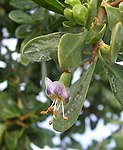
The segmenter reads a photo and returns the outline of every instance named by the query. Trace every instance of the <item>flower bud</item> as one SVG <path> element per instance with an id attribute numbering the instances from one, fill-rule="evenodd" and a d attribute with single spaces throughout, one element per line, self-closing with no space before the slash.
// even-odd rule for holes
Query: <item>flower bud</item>
<path id="1" fill-rule="evenodd" d="M 65 0 L 65 3 L 71 5 L 73 7 L 78 4 L 81 4 L 80 0 Z"/>
<path id="2" fill-rule="evenodd" d="M 72 75 L 73 74 L 69 73 L 63 72 L 59 80 L 61 82 L 66 86 L 64 87 L 69 87 L 70 83 L 71 83 Z"/>
<path id="3" fill-rule="evenodd" d="M 75 19 L 78 24 L 83 25 L 85 22 L 88 11 L 88 9 L 84 6 L 80 4 L 79 4 L 73 7 L 73 15 Z"/>
<path id="4" fill-rule="evenodd" d="M 65 18 L 71 21 L 74 20 L 73 13 L 71 9 L 69 8 L 65 8 L 64 10 L 64 14 Z"/>

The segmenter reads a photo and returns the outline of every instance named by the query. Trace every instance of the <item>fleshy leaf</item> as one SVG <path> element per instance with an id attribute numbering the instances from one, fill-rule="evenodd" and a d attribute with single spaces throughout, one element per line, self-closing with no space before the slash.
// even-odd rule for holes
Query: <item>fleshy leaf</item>
<path id="1" fill-rule="evenodd" d="M 26 65 L 28 65 L 30 62 L 30 60 L 22 54 L 21 55 L 20 60 L 21 64 Z"/>
<path id="2" fill-rule="evenodd" d="M 105 7 L 107 13 L 108 23 L 108 25 L 111 31 L 112 31 L 114 27 L 118 22 L 122 22 L 123 24 L 123 15 L 119 10 L 119 8 L 108 6 Z"/>
<path id="3" fill-rule="evenodd" d="M 120 103 L 122 106 L 123 108 L 123 66 L 122 66 L 118 64 L 110 64 L 103 59 L 101 55 L 100 58 L 101 59 L 104 66 L 105 66 L 104 69 L 108 77 L 112 91 L 117 99 Z"/>
<path id="4" fill-rule="evenodd" d="M 117 146 L 117 149 L 122 150 L 123 144 L 122 140 L 123 142 L 123 129 L 120 129 L 119 131 L 114 134 L 113 135 L 112 137 L 114 138 Z"/>
<path id="5" fill-rule="evenodd" d="M 88 14 L 85 27 L 88 29 L 89 29 L 92 23 L 93 22 L 97 12 L 97 0 L 91 0 L 89 1 Z"/>
<path id="6" fill-rule="evenodd" d="M 119 71 L 119 75 L 120 74 L 123 74 L 123 70 L 123 66 L 121 66 L 117 64 L 113 64 L 113 65 L 110 70 L 107 68 L 105 68 L 106 73 L 108 77 L 112 91 L 117 99 L 120 103 L 122 106 L 123 108 L 123 75 L 122 75 L 122 79 L 120 76 L 120 79 L 118 75 L 117 77 L 113 72 L 115 72 L 115 71 L 118 67 L 117 74 Z"/>
<path id="7" fill-rule="evenodd" d="M 38 28 L 39 29 L 35 28 L 37 29 L 33 29 L 31 33 L 24 39 L 21 45 L 21 51 L 20 49 L 21 53 L 20 62 L 24 65 L 25 65 L 29 64 L 30 60 L 29 58 L 25 57 L 25 55 L 23 53 L 23 48 L 26 44 L 27 42 L 36 37 L 42 34 L 42 29 Z"/>
<path id="8" fill-rule="evenodd" d="M 23 11 L 19 10 L 14 10 L 10 12 L 9 15 L 10 19 L 11 19 L 16 22 L 20 24 L 33 24 L 34 23 L 32 19 L 31 15 L 30 15 Z"/>
<path id="9" fill-rule="evenodd" d="M 32 25 L 28 25 L 24 24 L 19 26 L 16 28 L 15 34 L 17 38 L 21 38 L 22 39 L 26 38 L 26 36 L 27 36 L 31 33 L 33 26 Z"/>
<path id="10" fill-rule="evenodd" d="M 105 32 L 106 26 L 106 24 L 102 25 L 97 25 L 90 29 L 87 35 L 86 42 L 87 40 L 87 44 L 88 42 L 91 46 L 92 45 L 96 43 L 101 39 L 102 39 L 103 36 Z"/>
<path id="11" fill-rule="evenodd" d="M 48 10 L 45 9 L 41 7 L 42 8 L 37 9 L 32 15 L 33 22 L 34 20 L 36 23 L 41 21 L 45 19 L 46 17 L 47 19 L 49 15 Z"/>
<path id="12" fill-rule="evenodd" d="M 99 8 L 103 0 L 98 0 L 97 3 L 97 8 Z"/>
<path id="13" fill-rule="evenodd" d="M 0 107 L 1 113 L 0 115 L 1 119 L 5 119 L 3 120 L 16 117 L 18 117 L 20 116 L 20 111 L 18 107 L 14 101 L 12 100 L 10 96 L 3 92 L 0 94 L 0 105 L 1 103 Z"/>
<path id="14" fill-rule="evenodd" d="M 33 0 L 34 2 L 40 6 L 45 8 L 49 10 L 51 10 L 58 13 L 63 14 L 64 9 L 64 5 L 57 0 Z"/>
<path id="15" fill-rule="evenodd" d="M 11 5 L 16 8 L 19 9 L 26 10 L 34 8 L 37 6 L 32 0 L 11 0 L 10 2 L 10 6 Z"/>
<path id="16" fill-rule="evenodd" d="M 86 36 L 86 32 L 82 32 L 77 34 L 68 33 L 62 36 L 62 38 L 60 40 L 58 48 L 58 58 L 60 66 L 65 72 L 73 72 L 78 66 L 82 58 L 82 51 L 84 43 L 84 41 Z"/>
<path id="17" fill-rule="evenodd" d="M 30 136 L 29 137 L 31 142 L 37 146 L 41 148 L 45 148 L 43 147 L 48 144 L 49 146 L 53 146 L 52 143 L 52 141 L 48 139 L 52 139 L 55 135 L 52 131 L 46 129 L 42 129 L 37 127 L 34 128 L 32 128 L 30 132 Z"/>
<path id="18" fill-rule="evenodd" d="M 6 131 L 5 137 L 6 141 L 5 139 L 6 144 L 5 142 L 7 149 L 10 149 L 11 146 L 11 150 L 17 149 L 18 145 L 18 142 L 22 135 L 24 131 L 22 128 L 22 130 L 18 130 L 7 132 Z"/>
<path id="19" fill-rule="evenodd" d="M 40 62 L 44 61 L 48 61 L 52 59 L 52 54 L 53 54 L 57 53 L 58 45 L 61 35 L 61 33 L 54 33 L 52 34 L 41 36 L 36 37 L 26 43 L 22 50 L 22 55 L 23 55 L 32 61 Z"/>
<path id="20" fill-rule="evenodd" d="M 123 37 L 122 39 L 123 35 L 123 27 L 121 22 L 118 22 L 115 26 L 112 31 L 111 41 L 110 48 L 110 60 L 112 63 L 116 63 L 114 62 L 116 61 L 118 56 L 118 52 L 120 51 L 123 41 Z"/>
<path id="21" fill-rule="evenodd" d="M 70 128 L 76 121 L 82 109 L 84 102 L 85 99 L 87 94 L 90 83 L 96 63 L 97 60 L 95 60 L 95 63 L 90 65 L 90 67 L 88 69 L 78 81 L 73 84 L 70 88 L 70 96 L 71 98 L 69 102 L 65 107 L 65 117 L 66 115 L 69 119 L 68 120 L 64 120 L 62 117 L 62 113 L 59 111 L 58 115 L 56 119 L 53 119 L 53 128 L 57 131 L 62 132 Z"/>
<path id="22" fill-rule="evenodd" d="M 4 124 L 0 124 L 0 145 L 1 143 L 2 137 L 4 133 L 6 130 L 7 126 Z"/>

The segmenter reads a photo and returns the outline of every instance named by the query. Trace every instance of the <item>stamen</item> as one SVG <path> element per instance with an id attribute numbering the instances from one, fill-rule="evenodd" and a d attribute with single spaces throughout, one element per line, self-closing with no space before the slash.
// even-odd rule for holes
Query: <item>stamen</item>
<path id="1" fill-rule="evenodd" d="M 59 110 L 61 103 L 58 105 L 57 112 Z"/>
<path id="2" fill-rule="evenodd" d="M 58 113 L 57 109 L 56 111 L 55 109 L 53 112 L 53 116 L 55 119 Z"/>
<path id="3" fill-rule="evenodd" d="M 45 115 L 49 112 L 47 111 L 41 111 L 40 114 Z"/>
<path id="4" fill-rule="evenodd" d="M 53 102 L 49 108 L 45 111 L 41 111 L 40 114 L 45 115 L 49 112 L 53 111 L 54 107 L 53 106 L 55 102 L 54 100 Z"/>
<path id="5" fill-rule="evenodd" d="M 54 105 L 55 101 L 53 101 L 51 105 L 51 107 Z"/>
<path id="6" fill-rule="evenodd" d="M 57 102 L 59 100 L 55 100 L 54 109 L 55 110 L 56 110 Z"/>
<path id="7" fill-rule="evenodd" d="M 49 112 L 53 111 L 54 107 L 52 106 L 51 105 L 48 109 L 48 113 Z"/>
<path id="8" fill-rule="evenodd" d="M 68 119 L 64 114 L 64 106 L 62 101 L 62 108 L 63 118 L 64 120 L 68 120 Z"/>

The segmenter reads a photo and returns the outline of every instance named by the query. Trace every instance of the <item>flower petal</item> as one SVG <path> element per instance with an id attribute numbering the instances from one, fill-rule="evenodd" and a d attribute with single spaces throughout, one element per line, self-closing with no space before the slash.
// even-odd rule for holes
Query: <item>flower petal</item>
<path id="1" fill-rule="evenodd" d="M 69 99 L 69 94 L 67 90 L 63 84 L 64 83 L 62 83 L 58 81 L 54 81 L 56 82 L 52 82 L 52 87 L 53 93 L 57 95 L 58 96 L 59 96 L 64 99 L 67 100 Z"/>
<path id="2" fill-rule="evenodd" d="M 48 97 L 52 100 L 58 99 L 67 103 L 69 99 L 70 96 L 69 95 L 68 91 L 62 82 L 56 81 L 52 82 L 49 78 L 45 77 L 45 84 L 46 88 L 45 91 Z"/>
<path id="3" fill-rule="evenodd" d="M 52 82 L 49 78 L 45 77 L 45 84 L 46 88 L 45 91 L 47 95 L 52 93 L 52 89 L 51 86 Z"/>

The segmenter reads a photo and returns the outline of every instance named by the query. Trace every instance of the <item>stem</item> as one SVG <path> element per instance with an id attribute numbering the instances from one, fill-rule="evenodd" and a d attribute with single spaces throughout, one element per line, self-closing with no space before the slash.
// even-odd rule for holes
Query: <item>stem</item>
<path id="1" fill-rule="evenodd" d="M 100 42 L 103 40 L 100 40 L 97 44 L 93 46 L 92 51 L 92 62 L 94 65 L 95 56 L 96 58 L 97 51 L 100 45 Z"/>
<path id="2" fill-rule="evenodd" d="M 123 0 L 116 0 L 113 2 L 109 4 L 112 6 L 118 6 L 122 1 L 123 3 Z"/>
<path id="3" fill-rule="evenodd" d="M 110 52 L 110 46 L 104 43 L 102 39 L 99 45 L 99 51 L 100 49 L 102 53 L 109 54 Z"/>
<path id="4" fill-rule="evenodd" d="M 23 105 L 22 100 L 18 95 L 18 107 L 22 110 L 23 109 Z"/>
<path id="5" fill-rule="evenodd" d="M 24 128 L 28 128 L 28 126 L 24 123 L 19 120 L 11 121 L 12 120 L 7 120 L 6 123 L 8 126 L 18 125 L 24 127 Z"/>
<path id="6" fill-rule="evenodd" d="M 19 118 L 22 122 L 23 121 L 31 117 L 36 113 L 32 112 L 28 114 L 26 114 L 24 115 Z"/>
<path id="7" fill-rule="evenodd" d="M 102 24 L 103 23 L 106 12 L 104 8 L 104 7 L 101 6 L 99 9 L 97 14 L 98 22 Z"/>

